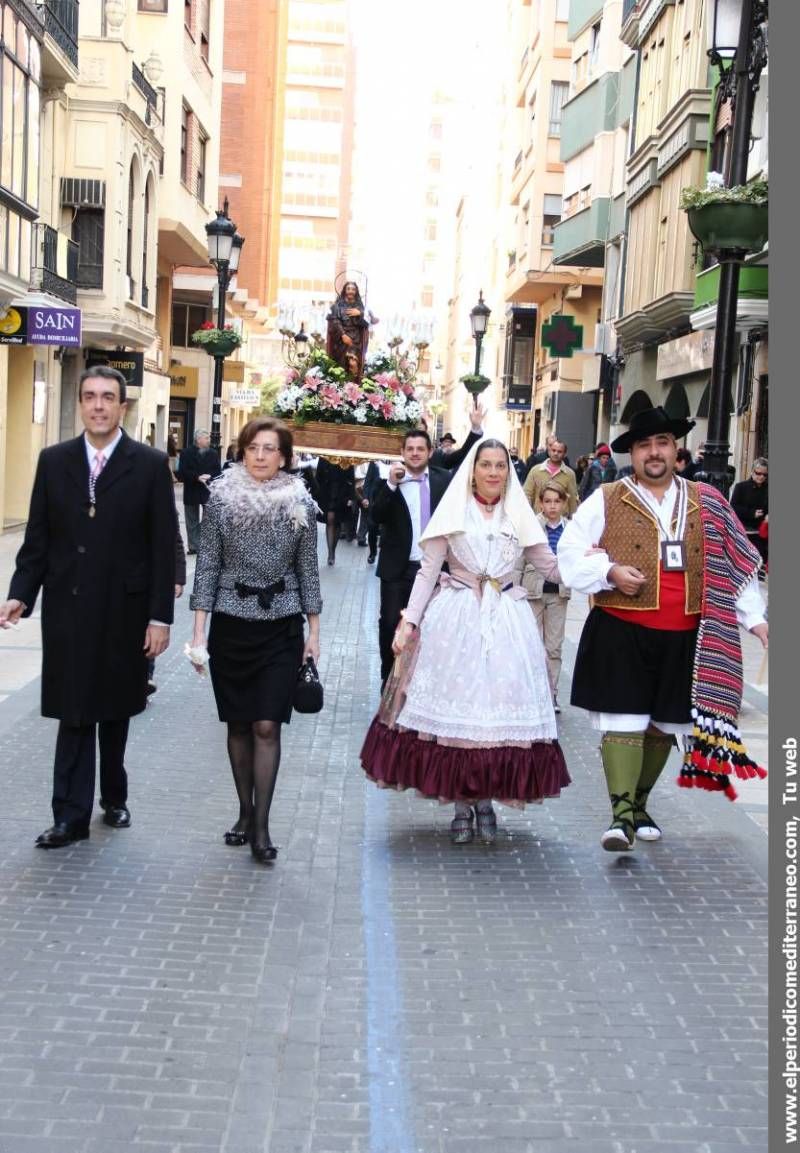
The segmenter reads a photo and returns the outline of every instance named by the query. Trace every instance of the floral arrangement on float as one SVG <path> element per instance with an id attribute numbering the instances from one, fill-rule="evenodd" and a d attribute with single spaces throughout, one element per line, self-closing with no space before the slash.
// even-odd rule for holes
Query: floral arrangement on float
<path id="1" fill-rule="evenodd" d="M 402 432 L 418 423 L 423 414 L 423 407 L 416 395 L 414 372 L 406 360 L 383 352 L 374 354 L 366 360 L 361 381 L 348 380 L 348 373 L 320 348 L 312 349 L 303 367 L 288 369 L 285 384 L 274 402 L 274 415 L 291 420 L 296 428 L 301 428 L 309 422 L 331 423 L 378 427 L 396 432 Z"/>

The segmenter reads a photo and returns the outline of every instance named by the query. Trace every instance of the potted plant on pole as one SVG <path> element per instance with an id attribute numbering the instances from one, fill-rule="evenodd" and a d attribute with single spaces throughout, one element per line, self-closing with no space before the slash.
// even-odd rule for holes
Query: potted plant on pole
<path id="1" fill-rule="evenodd" d="M 197 331 L 192 334 L 192 342 L 200 347 L 211 356 L 223 358 L 228 356 L 242 344 L 242 337 L 232 326 L 226 325 L 223 329 L 217 328 L 212 322 L 206 321 Z"/>
<path id="2" fill-rule="evenodd" d="M 762 250 L 768 238 L 768 184 L 766 180 L 755 180 L 743 185 L 726 188 L 720 174 L 711 172 L 708 176 L 706 188 L 686 187 L 681 194 L 680 207 L 687 212 L 690 229 L 705 251 L 714 254 L 721 252 L 748 254 Z"/>
<path id="3" fill-rule="evenodd" d="M 464 385 L 467 391 L 475 398 L 483 392 L 491 383 L 491 379 L 483 374 L 478 372 L 465 375 L 459 378 L 460 382 Z"/>

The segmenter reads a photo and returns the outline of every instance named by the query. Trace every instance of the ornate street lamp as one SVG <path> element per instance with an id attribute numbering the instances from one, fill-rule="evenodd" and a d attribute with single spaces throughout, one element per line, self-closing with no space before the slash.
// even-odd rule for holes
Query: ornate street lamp
<path id="1" fill-rule="evenodd" d="M 470 315 L 472 334 L 476 343 L 475 376 L 480 375 L 481 344 L 487 330 L 489 318 L 491 311 L 483 300 L 482 290 L 480 290 L 478 303 L 472 309 Z"/>
<path id="2" fill-rule="evenodd" d="M 490 379 L 481 373 L 480 369 L 482 341 L 487 331 L 489 318 L 491 311 L 484 301 L 481 289 L 477 304 L 471 309 L 470 316 L 472 334 L 476 344 L 475 366 L 474 373 L 462 376 L 460 380 L 473 397 L 474 404 L 477 405 L 477 398 L 491 383 Z"/>
<path id="3" fill-rule="evenodd" d="M 723 175 L 728 188 L 746 184 L 754 100 L 761 72 L 767 61 L 768 0 L 713 0 L 710 16 L 710 59 L 721 71 L 719 94 L 721 103 L 731 99 L 733 106 L 729 171 Z M 714 349 L 709 392 L 708 430 L 704 450 L 703 472 L 698 475 L 727 495 L 729 488 L 728 463 L 731 384 L 738 347 L 736 332 L 739 272 L 745 254 L 740 250 L 721 250 L 716 253 L 720 266 Z"/>
<path id="4" fill-rule="evenodd" d="M 232 278 L 238 269 L 244 238 L 237 233 L 235 223 L 228 217 L 229 202 L 226 197 L 222 210 L 218 210 L 215 219 L 205 226 L 207 237 L 209 262 L 216 268 L 218 285 L 218 312 L 217 327 L 221 334 L 225 328 L 226 294 Z M 221 412 L 224 363 L 227 353 L 222 344 L 219 350 L 213 353 L 214 364 L 213 401 L 211 435 L 211 446 L 219 453 L 221 445 Z"/>

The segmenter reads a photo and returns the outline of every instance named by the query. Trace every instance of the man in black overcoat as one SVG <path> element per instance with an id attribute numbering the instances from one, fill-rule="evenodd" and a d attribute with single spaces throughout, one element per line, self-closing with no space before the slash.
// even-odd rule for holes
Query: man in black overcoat
<path id="1" fill-rule="evenodd" d="M 220 459 L 216 450 L 210 447 L 210 435 L 205 429 L 197 429 L 194 435 L 194 443 L 182 452 L 177 476 L 183 485 L 184 516 L 187 536 L 187 555 L 196 555 L 199 542 L 202 510 L 210 497 L 210 483 L 222 472 Z"/>
<path id="2" fill-rule="evenodd" d="M 371 507 L 371 515 L 381 534 L 381 548 L 376 571 L 381 583 L 379 630 L 379 643 L 381 659 L 381 680 L 384 685 L 393 666 L 392 640 L 403 609 L 407 606 L 422 557 L 419 538 L 454 474 L 450 471 L 429 466 L 432 447 L 428 432 L 416 429 L 407 432 L 403 439 L 402 459 L 390 466 L 388 479 L 379 481 L 374 491 Z"/>
<path id="3" fill-rule="evenodd" d="M 126 397 L 124 376 L 107 366 L 96 366 L 81 375 L 78 398 L 85 434 L 48 448 L 40 454 L 24 541 L 17 557 L 7 602 L 0 604 L 0 628 L 30 615 L 42 587 L 42 714 L 60 720 L 54 761 L 53 824 L 35 842 L 42 848 L 57 848 L 88 837 L 95 790 L 95 737 L 99 725 L 101 805 L 105 823 L 117 829 L 130 825 L 124 758 L 129 719 L 146 708 L 147 658 L 158 656 L 168 645 L 174 605 L 177 518 L 167 455 L 129 438 L 121 429 Z"/>

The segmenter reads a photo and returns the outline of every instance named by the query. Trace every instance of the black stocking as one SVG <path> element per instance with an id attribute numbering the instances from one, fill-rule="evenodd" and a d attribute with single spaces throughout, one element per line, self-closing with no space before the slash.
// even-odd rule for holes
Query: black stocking
<path id="1" fill-rule="evenodd" d="M 328 511 L 326 518 L 326 538 L 328 553 L 328 559 L 331 560 L 335 558 L 336 545 L 338 539 L 339 527 L 336 522 L 336 516 L 334 511 Z"/>
<path id="2" fill-rule="evenodd" d="M 280 735 L 280 723 L 272 721 L 256 721 L 252 726 L 254 756 L 253 761 L 254 795 L 253 827 L 251 834 L 251 845 L 262 847 L 271 845 L 268 825 L 270 809 L 274 792 L 280 761 L 281 748 Z"/>
<path id="3" fill-rule="evenodd" d="M 233 828 L 237 831 L 247 831 L 250 823 L 253 805 L 253 792 L 254 778 L 253 774 L 254 742 L 252 727 L 248 722 L 238 723 L 229 722 L 227 743 L 229 757 L 239 802 L 239 818 Z"/>

